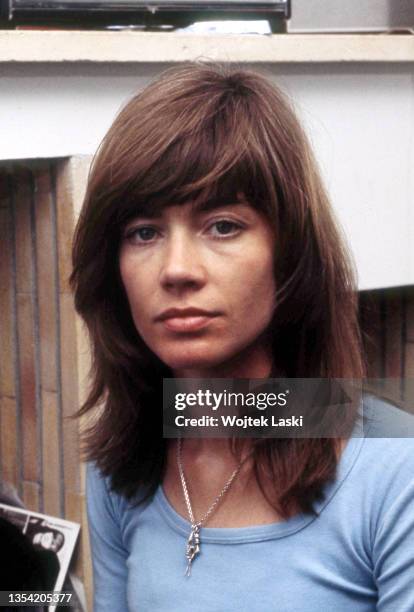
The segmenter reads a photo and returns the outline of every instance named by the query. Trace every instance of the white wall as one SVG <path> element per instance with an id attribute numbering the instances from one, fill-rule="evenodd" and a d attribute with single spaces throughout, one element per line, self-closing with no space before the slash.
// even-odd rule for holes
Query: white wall
<path id="1" fill-rule="evenodd" d="M 269 74 L 293 97 L 313 143 L 338 216 L 347 236 L 357 263 L 361 289 L 414 284 L 414 252 L 409 240 L 414 234 L 413 202 L 414 179 L 412 170 L 414 166 L 414 83 L 411 64 L 290 64 L 255 67 Z M 0 159 L 55 157 L 93 153 L 118 110 L 128 97 L 166 66 L 159 64 L 57 64 L 3 64 L 0 71 Z"/>
<path id="2" fill-rule="evenodd" d="M 362 0 L 300 0 L 291 0 L 291 9 L 292 17 L 288 25 L 289 32 L 303 31 L 369 31 L 399 28 L 414 28 L 414 3 L 410 0 Z"/>

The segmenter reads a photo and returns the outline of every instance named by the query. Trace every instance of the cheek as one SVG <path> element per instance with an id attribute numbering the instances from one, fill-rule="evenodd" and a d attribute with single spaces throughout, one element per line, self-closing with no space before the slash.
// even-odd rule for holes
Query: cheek
<path id="1" fill-rule="evenodd" d="M 151 279 L 147 279 L 147 275 L 141 268 L 139 276 L 136 272 L 136 266 L 130 258 L 126 257 L 120 259 L 120 276 L 130 308 L 133 320 L 138 331 L 145 323 L 146 316 L 145 315 L 151 302 L 151 292 L 153 289 L 153 283 Z"/>
<path id="2" fill-rule="evenodd" d="M 245 321 L 252 324 L 259 323 L 264 321 L 268 323 L 273 313 L 275 305 L 275 299 L 276 289 L 274 275 L 273 259 L 267 252 L 262 259 L 257 258 L 244 266 L 245 273 L 238 283 L 238 299 L 243 311 L 242 315 Z"/>

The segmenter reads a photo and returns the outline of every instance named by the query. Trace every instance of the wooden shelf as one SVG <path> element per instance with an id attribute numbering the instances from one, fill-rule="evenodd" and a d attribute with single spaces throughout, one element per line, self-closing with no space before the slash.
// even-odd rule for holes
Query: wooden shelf
<path id="1" fill-rule="evenodd" d="M 175 33 L 111 32 L 101 31 L 26 31 L 0 31 L 0 63 L 84 62 L 147 63 L 165 62 L 172 63 L 202 59 L 233 62 L 276 63 L 333 62 L 349 63 L 364 62 L 414 62 L 414 36 L 409 34 L 300 34 L 266 35 L 200 35 Z"/>

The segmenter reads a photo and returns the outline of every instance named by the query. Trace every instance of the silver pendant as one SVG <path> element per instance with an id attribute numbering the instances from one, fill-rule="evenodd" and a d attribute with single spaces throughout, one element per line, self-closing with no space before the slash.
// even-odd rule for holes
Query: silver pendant
<path id="1" fill-rule="evenodd" d="M 194 559 L 200 552 L 200 525 L 194 524 L 196 525 L 192 525 L 191 531 L 187 542 L 186 549 L 187 566 L 185 574 L 188 578 L 191 574 L 191 565 Z"/>

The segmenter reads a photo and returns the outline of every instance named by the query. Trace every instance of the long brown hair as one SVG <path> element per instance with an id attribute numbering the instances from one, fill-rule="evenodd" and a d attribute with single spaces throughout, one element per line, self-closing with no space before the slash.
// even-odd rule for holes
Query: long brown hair
<path id="1" fill-rule="evenodd" d="M 162 437 L 160 384 L 163 376 L 171 375 L 167 367 L 148 349 L 136 331 L 119 275 L 118 252 L 122 230 L 128 221 L 149 209 L 188 202 L 219 203 L 243 194 L 249 203 L 266 215 L 276 234 L 275 270 L 277 305 L 270 330 L 275 368 L 289 377 L 361 377 L 363 371 L 357 316 L 357 304 L 352 270 L 309 144 L 286 95 L 257 73 L 208 64 L 190 64 L 167 71 L 133 98 L 120 112 L 102 143 L 91 168 L 87 192 L 74 239 L 72 284 L 76 307 L 89 329 L 93 358 L 91 392 L 78 414 L 90 412 L 99 402 L 104 405 L 86 434 L 86 458 L 95 461 L 103 474 L 110 476 L 113 489 L 129 498 L 143 490 L 143 499 L 153 494 L 164 475 L 167 443 Z M 313 502 L 321 497 L 324 484 L 335 476 L 337 461 L 337 439 L 306 439 L 262 440 L 254 445 L 255 470 L 260 485 L 264 482 L 264 474 L 271 474 L 275 491 L 263 490 L 267 497 L 285 519 L 295 511 L 313 512 Z"/>

